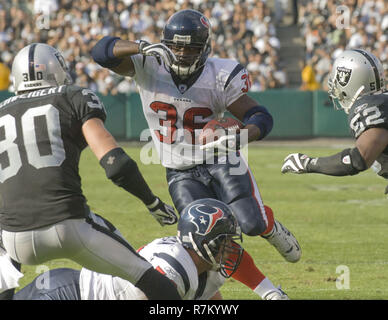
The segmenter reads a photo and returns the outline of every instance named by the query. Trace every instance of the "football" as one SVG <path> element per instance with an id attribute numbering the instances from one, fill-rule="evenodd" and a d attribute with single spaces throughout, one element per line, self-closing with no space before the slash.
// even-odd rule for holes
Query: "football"
<path id="1" fill-rule="evenodd" d="M 219 136 L 224 135 L 226 131 L 230 130 L 238 134 L 244 126 L 242 122 L 234 118 L 230 117 L 224 117 L 226 118 L 217 119 L 209 121 L 204 127 L 201 132 L 199 138 L 199 143 L 203 145 L 210 142 L 218 140 Z"/>

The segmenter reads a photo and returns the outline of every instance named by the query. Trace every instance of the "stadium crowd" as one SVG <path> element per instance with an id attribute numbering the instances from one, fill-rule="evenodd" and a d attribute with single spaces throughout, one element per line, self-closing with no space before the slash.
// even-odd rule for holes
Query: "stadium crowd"
<path id="1" fill-rule="evenodd" d="M 384 0 L 312 0 L 314 1 L 301 0 L 299 3 L 299 23 L 306 46 L 306 55 L 302 72 L 302 77 L 304 81 L 303 88 L 312 90 L 319 89 L 327 90 L 327 79 L 332 62 L 343 50 L 351 48 L 362 48 L 375 54 L 381 60 L 388 77 L 388 48 L 387 44 L 388 36 L 388 2 Z"/>
<path id="2" fill-rule="evenodd" d="M 70 64 L 76 84 L 104 94 L 112 94 L 137 90 L 132 79 L 121 77 L 97 66 L 90 57 L 90 50 L 100 38 L 106 35 L 113 35 L 132 40 L 143 39 L 152 42 L 159 42 L 163 27 L 169 16 L 178 10 L 191 8 L 202 11 L 210 19 L 213 35 L 213 56 L 236 59 L 250 71 L 253 92 L 271 88 L 279 88 L 287 85 L 287 78 L 279 60 L 280 44 L 273 21 L 273 13 L 263 0 L 243 0 L 235 1 L 227 0 L 209 1 L 195 0 L 162 1 L 110 0 L 82 0 L 75 2 L 68 0 L 37 0 L 33 1 L 21 0 L 0 0 L 0 68 L 10 68 L 15 53 L 27 44 L 34 42 L 44 42 L 59 49 Z"/>

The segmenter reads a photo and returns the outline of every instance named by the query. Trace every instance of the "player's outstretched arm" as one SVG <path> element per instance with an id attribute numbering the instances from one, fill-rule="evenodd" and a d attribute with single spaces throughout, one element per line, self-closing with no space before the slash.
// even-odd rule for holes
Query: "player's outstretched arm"
<path id="1" fill-rule="evenodd" d="M 135 74 L 135 70 L 134 65 L 132 61 L 129 57 L 139 53 L 139 43 L 131 41 L 122 40 L 118 37 L 106 36 L 99 40 L 96 44 L 91 50 L 91 54 L 95 62 L 103 67 L 108 68 L 113 71 L 121 75 L 128 76 L 132 76 Z"/>
<path id="2" fill-rule="evenodd" d="M 128 76 L 135 76 L 135 68 L 131 58 L 130 57 L 136 54 L 141 54 L 145 56 L 151 56 L 155 57 L 160 65 L 163 62 L 168 67 L 172 65 L 177 60 L 173 52 L 165 45 L 161 43 L 152 44 L 142 40 L 138 42 L 123 40 L 117 37 L 106 36 L 96 43 L 96 44 L 92 49 L 91 54 L 94 60 L 102 66 L 108 68 L 121 75 Z"/>
<path id="3" fill-rule="evenodd" d="M 356 147 L 346 149 L 332 156 L 312 158 L 304 154 L 296 153 L 288 155 L 285 159 L 281 169 L 282 173 L 295 173 L 299 174 L 304 173 L 318 173 L 335 176 L 341 176 L 354 175 L 369 168 L 388 145 L 388 130 L 381 128 L 371 128 L 362 133 L 356 142 Z"/>
<path id="4" fill-rule="evenodd" d="M 135 161 L 128 156 L 122 148 L 118 146 L 114 138 L 106 129 L 101 119 L 97 118 L 92 118 L 83 123 L 82 130 L 86 141 L 104 169 L 108 178 L 111 179 L 114 183 L 142 200 L 156 220 L 162 225 L 169 224 L 173 224 L 177 222 L 177 217 L 173 208 L 163 202 L 153 194 L 147 183 L 144 179 Z"/>

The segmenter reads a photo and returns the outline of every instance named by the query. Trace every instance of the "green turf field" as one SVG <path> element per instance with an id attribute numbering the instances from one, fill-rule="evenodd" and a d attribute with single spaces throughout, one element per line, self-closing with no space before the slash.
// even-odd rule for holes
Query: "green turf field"
<path id="1" fill-rule="evenodd" d="M 283 158 L 289 153 L 299 151 L 313 156 L 330 155 L 343 149 L 324 147 L 308 147 L 264 146 L 260 144 L 249 149 L 249 163 L 255 176 L 265 203 L 272 207 L 276 218 L 295 234 L 302 248 L 302 260 L 295 264 L 285 262 L 278 252 L 262 238 L 244 237 L 243 245 L 250 253 L 263 273 L 269 277 L 275 285 L 281 285 L 291 299 L 388 299 L 388 231 L 388 200 L 384 194 L 386 182 L 371 170 L 352 177 L 332 177 L 320 175 L 281 175 L 280 170 Z M 139 200 L 133 197 L 107 180 L 104 172 L 90 151 L 86 150 L 83 154 L 81 162 L 81 174 L 84 192 L 92 210 L 110 220 L 136 248 L 158 237 L 176 234 L 175 226 L 160 227 Z M 165 172 L 161 165 L 143 165 L 139 160 L 139 147 L 125 147 L 126 151 L 135 159 L 154 192 L 167 202 L 171 203 L 165 179 Z M 260 299 L 250 289 L 233 280 L 228 280 L 221 291 L 225 299 Z M 25 275 L 20 284 L 24 285 L 33 279 L 44 267 L 22 266 Z M 45 264 L 49 268 L 68 267 L 79 268 L 79 266 L 66 260 L 56 260 Z M 337 278 L 344 279 L 346 275 L 341 268 L 348 268 L 348 281 L 335 282 Z M 337 284 L 346 288 L 338 289 Z"/>

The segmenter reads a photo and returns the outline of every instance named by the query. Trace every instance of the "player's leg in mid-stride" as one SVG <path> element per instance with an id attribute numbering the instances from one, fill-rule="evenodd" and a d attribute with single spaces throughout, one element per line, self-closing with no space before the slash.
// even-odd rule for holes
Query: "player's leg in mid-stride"
<path id="1" fill-rule="evenodd" d="M 221 201 L 228 203 L 233 210 L 236 216 L 244 234 L 251 236 L 260 236 L 266 239 L 270 244 L 274 246 L 285 259 L 290 262 L 296 262 L 300 260 L 301 254 L 301 249 L 299 244 L 293 234 L 278 221 L 274 217 L 273 211 L 270 207 L 265 205 L 261 197 L 259 189 L 254 177 L 245 159 L 240 155 L 240 167 L 239 174 L 230 174 L 232 167 L 238 166 L 230 163 L 207 165 L 207 168 L 210 174 L 214 179 L 212 182 L 213 188 L 216 190 L 217 196 Z M 241 167 L 246 168 L 241 171 Z"/>

